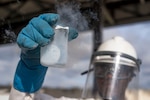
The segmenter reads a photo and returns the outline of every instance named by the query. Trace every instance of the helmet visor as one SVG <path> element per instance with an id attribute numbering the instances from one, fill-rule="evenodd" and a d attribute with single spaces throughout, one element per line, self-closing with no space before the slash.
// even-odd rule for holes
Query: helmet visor
<path id="1" fill-rule="evenodd" d="M 138 73 L 138 65 L 136 61 L 137 60 L 133 60 L 134 58 L 131 59 L 130 56 L 118 53 L 119 54 L 113 53 L 103 52 L 101 56 L 100 54 L 96 56 L 94 68 L 95 74 L 96 84 L 98 88 L 99 95 L 105 100 L 124 100 L 125 96 L 125 91 L 133 77 Z M 103 55 L 104 53 L 109 55 Z"/>

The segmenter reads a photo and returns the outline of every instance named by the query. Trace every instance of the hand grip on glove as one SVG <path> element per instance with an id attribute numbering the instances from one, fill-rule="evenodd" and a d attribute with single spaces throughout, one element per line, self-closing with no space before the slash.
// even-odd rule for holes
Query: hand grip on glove
<path id="1" fill-rule="evenodd" d="M 32 93 L 37 91 L 41 88 L 47 71 L 47 67 L 40 64 L 40 48 L 48 44 L 52 41 L 55 34 L 54 31 L 53 26 L 55 26 L 57 22 L 58 19 L 59 21 L 59 15 L 57 14 L 48 13 L 46 14 L 41 14 L 40 16 L 32 18 L 27 25 L 27 26 L 22 29 L 18 35 L 17 40 L 17 42 L 19 46 L 21 49 L 21 53 L 20 60 L 18 63 L 14 78 L 13 87 L 17 90 L 23 92 Z M 78 32 L 73 28 L 69 28 L 68 39 L 69 41 L 76 38 L 78 36 Z M 48 59 L 51 60 L 51 57 Z"/>

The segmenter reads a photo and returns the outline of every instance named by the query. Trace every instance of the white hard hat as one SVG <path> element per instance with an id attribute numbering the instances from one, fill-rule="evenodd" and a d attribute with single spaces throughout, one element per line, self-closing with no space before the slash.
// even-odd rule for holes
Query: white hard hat
<path id="1" fill-rule="evenodd" d="M 100 46 L 98 49 L 98 51 L 111 51 L 124 53 L 129 55 L 135 58 L 137 58 L 137 55 L 135 50 L 131 44 L 123 38 L 119 36 L 115 36 L 117 37 L 114 37 L 111 39 L 105 42 L 101 45 Z"/>
<path id="2" fill-rule="evenodd" d="M 112 55 L 116 55 L 118 54 L 122 56 L 121 58 L 122 62 L 120 63 L 127 65 L 134 66 L 136 65 L 137 55 L 135 50 L 133 46 L 127 41 L 123 38 L 119 36 L 115 36 L 117 37 L 113 37 L 112 39 L 106 41 L 100 45 L 96 53 L 97 53 L 96 56 L 95 61 L 98 62 L 114 62 L 110 59 L 112 59 Z"/>

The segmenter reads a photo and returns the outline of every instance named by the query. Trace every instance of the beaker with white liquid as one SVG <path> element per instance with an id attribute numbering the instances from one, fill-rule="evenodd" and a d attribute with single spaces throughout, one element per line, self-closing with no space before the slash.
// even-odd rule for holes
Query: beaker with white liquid
<path id="1" fill-rule="evenodd" d="M 53 42 L 51 42 L 47 45 L 43 47 L 41 47 L 40 56 L 40 62 L 43 66 L 50 67 L 62 67 L 67 63 L 68 49 L 68 41 L 69 27 L 65 27 L 58 25 L 56 25 L 54 29 L 55 35 L 54 33 L 54 37 L 52 41 Z"/>

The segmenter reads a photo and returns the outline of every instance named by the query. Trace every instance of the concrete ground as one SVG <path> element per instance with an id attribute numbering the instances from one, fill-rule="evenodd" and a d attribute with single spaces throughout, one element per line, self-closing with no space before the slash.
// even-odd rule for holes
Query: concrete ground
<path id="1" fill-rule="evenodd" d="M 44 93 L 53 95 L 54 97 L 61 98 L 62 98 L 62 96 L 74 98 L 79 98 L 81 95 L 81 90 L 75 89 L 68 90 L 64 89 L 60 89 L 62 90 L 58 89 L 57 90 L 55 89 L 49 89 L 51 90 L 47 89 L 42 89 L 41 92 Z M 136 95 L 132 92 L 131 91 L 127 91 L 126 96 L 127 94 L 126 98 L 127 96 L 127 100 L 136 100 L 134 99 L 138 97 L 138 100 L 150 100 L 150 90 L 139 90 L 138 94 Z M 8 100 L 9 96 L 9 92 L 8 91 L 10 90 L 6 89 L 0 89 L 0 100 Z M 63 100 L 71 100 L 69 99 L 64 99 L 63 97 Z M 94 99 L 90 99 L 88 100 L 92 100 Z M 75 100 L 77 99 L 72 99 Z M 61 99 L 57 99 L 59 100 Z"/>

